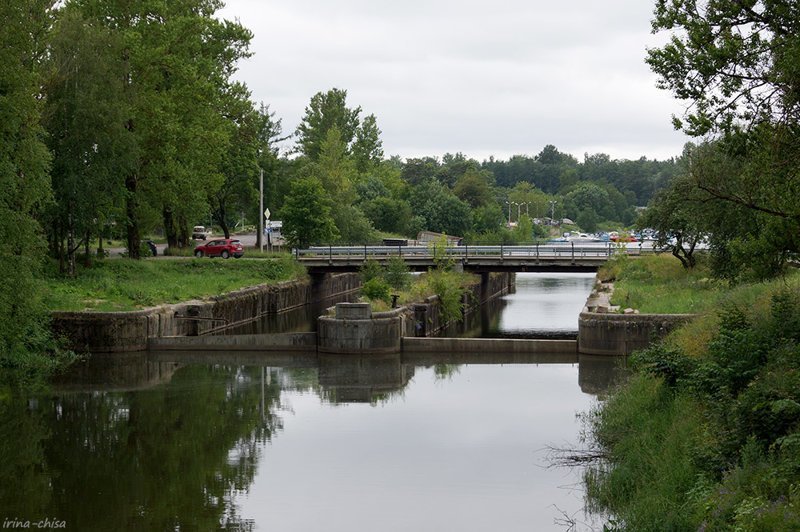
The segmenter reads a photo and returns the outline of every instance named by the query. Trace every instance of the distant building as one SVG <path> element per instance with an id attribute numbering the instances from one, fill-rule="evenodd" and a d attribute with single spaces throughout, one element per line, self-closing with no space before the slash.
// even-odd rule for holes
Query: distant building
<path id="1" fill-rule="evenodd" d="M 453 246 L 461 245 L 462 237 L 461 237 L 428 231 L 420 231 L 417 236 L 417 240 L 418 244 L 423 245 L 433 242 L 439 241 L 443 236 L 446 240 L 448 245 Z"/>

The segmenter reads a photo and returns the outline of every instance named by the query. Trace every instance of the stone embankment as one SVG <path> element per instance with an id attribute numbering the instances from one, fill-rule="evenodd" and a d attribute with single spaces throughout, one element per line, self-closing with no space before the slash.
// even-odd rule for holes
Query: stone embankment
<path id="1" fill-rule="evenodd" d="M 362 284 L 357 273 L 327 275 L 315 282 L 308 279 L 251 287 L 202 300 L 192 301 L 127 312 L 52 312 L 52 326 L 54 331 L 68 340 L 71 348 L 79 352 L 114 352 L 139 351 L 147 349 L 149 340 L 162 337 L 178 337 L 206 335 L 259 319 L 266 315 L 285 311 L 356 291 Z"/>
<path id="2" fill-rule="evenodd" d="M 695 316 L 691 314 L 641 314 L 635 309 L 624 309 L 620 314 L 620 308 L 611 305 L 610 300 L 613 293 L 613 284 L 598 280 L 579 317 L 578 350 L 581 354 L 606 355 L 627 355 L 636 350 L 645 348 L 667 335 L 671 331 Z"/>
<path id="3" fill-rule="evenodd" d="M 367 303 L 337 304 L 334 315 L 323 316 L 318 319 L 317 348 L 321 353 L 389 353 L 403 351 L 403 339 L 411 337 L 425 337 L 432 336 L 448 325 L 443 317 L 437 296 L 430 296 L 422 302 L 410 304 L 384 312 L 372 312 L 371 306 Z M 480 281 L 472 285 L 465 294 L 462 307 L 465 314 L 478 310 L 482 303 L 514 291 L 515 274 L 511 273 L 482 274 Z"/>

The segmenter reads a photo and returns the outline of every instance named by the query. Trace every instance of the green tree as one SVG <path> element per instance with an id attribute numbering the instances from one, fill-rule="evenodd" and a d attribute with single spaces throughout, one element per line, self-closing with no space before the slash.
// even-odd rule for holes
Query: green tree
<path id="1" fill-rule="evenodd" d="M 119 105 L 123 92 L 123 72 L 117 57 L 122 54 L 121 39 L 113 31 L 85 20 L 77 9 L 67 5 L 61 12 L 52 30 L 45 83 L 46 104 L 43 122 L 49 133 L 48 139 L 53 158 L 51 178 L 55 201 L 49 210 L 47 219 L 52 253 L 57 257 L 62 271 L 75 276 L 76 253 L 83 244 L 87 252 L 91 235 L 101 235 L 103 227 L 113 221 L 123 201 L 124 181 L 122 176 L 131 171 L 133 160 L 134 138 L 124 127 L 124 107 Z"/>
<path id="2" fill-rule="evenodd" d="M 445 187 L 432 179 L 430 179 L 413 188 L 410 199 L 412 210 L 415 214 L 423 218 L 425 228 L 431 231 L 463 236 L 471 228 L 471 210 L 469 205 L 459 199 Z"/>
<path id="3" fill-rule="evenodd" d="M 347 145 L 338 128 L 333 126 L 326 133 L 325 139 L 320 148 L 319 155 L 316 160 L 309 162 L 307 169 L 308 175 L 315 177 L 322 183 L 334 206 L 350 205 L 356 200 L 356 193 L 354 187 L 354 183 L 356 176 L 356 170 L 352 157 L 348 154 Z"/>
<path id="4" fill-rule="evenodd" d="M 785 238 L 785 233 L 796 236 L 800 231 L 800 119 L 800 7 L 791 0 L 737 2 L 732 0 L 702 3 L 695 0 L 658 1 L 653 22 L 653 31 L 666 30 L 672 34 L 668 44 L 649 51 L 647 62 L 660 78 L 660 86 L 673 92 L 678 99 L 686 101 L 688 110 L 683 118 L 674 118 L 675 126 L 694 136 L 703 136 L 714 141 L 700 146 L 693 154 L 688 173 L 697 187 L 713 198 L 758 214 L 751 218 L 762 228 L 757 238 L 753 232 L 739 235 L 742 241 L 760 241 L 766 230 L 778 232 L 766 237 L 784 246 L 777 253 L 797 251 L 800 244 L 797 237 Z"/>
<path id="5" fill-rule="evenodd" d="M 287 201 L 282 210 L 285 237 L 290 246 L 304 248 L 313 243 L 326 243 L 338 238 L 339 234 L 331 214 L 331 209 L 325 195 L 325 190 L 319 180 L 312 177 L 307 177 L 296 180 L 292 183 Z"/>
<path id="6" fill-rule="evenodd" d="M 648 50 L 647 63 L 660 78 L 659 87 L 672 91 L 678 99 L 685 100 L 690 104 L 684 119 L 674 118 L 675 124 L 693 136 L 702 136 L 712 132 L 727 132 L 743 124 L 754 124 L 763 122 L 796 123 L 800 120 L 800 93 L 797 86 L 800 81 L 800 7 L 794 0 L 766 0 L 701 2 L 697 0 L 659 0 L 656 4 L 653 31 L 670 31 L 670 41 L 661 47 Z"/>
<path id="7" fill-rule="evenodd" d="M 486 205 L 493 200 L 493 195 L 487 174 L 487 172 L 478 170 L 467 170 L 457 181 L 453 191 L 458 198 L 467 203 L 474 208 Z"/>
<path id="8" fill-rule="evenodd" d="M 362 210 L 372 223 L 377 230 L 405 235 L 410 235 L 411 224 L 413 216 L 411 208 L 408 202 L 402 199 L 398 199 L 391 197 L 381 196 L 361 204 Z"/>
<path id="9" fill-rule="evenodd" d="M 674 256 L 679 259 L 684 268 L 691 268 L 695 266 L 696 260 L 694 253 L 697 245 L 704 236 L 703 219 L 700 212 L 702 208 L 702 201 L 698 195 L 698 191 L 686 176 L 673 180 L 669 187 L 663 190 L 656 196 L 637 222 L 637 226 L 642 229 L 649 228 L 656 230 L 656 240 L 655 245 L 660 248 L 669 249 Z"/>
<path id="10" fill-rule="evenodd" d="M 356 136 L 356 132 L 359 126 L 359 115 L 361 111 L 361 106 L 353 109 L 347 107 L 347 91 L 335 88 L 325 92 L 319 92 L 312 97 L 309 106 L 306 107 L 304 116 L 296 130 L 298 148 L 300 152 L 314 162 L 321 154 L 323 145 L 328 137 L 329 130 L 333 128 L 338 129 L 341 139 L 349 151 L 350 144 Z"/>
<path id="11" fill-rule="evenodd" d="M 90 23 L 105 26 L 121 39 L 121 52 L 116 59 L 119 63 L 124 88 L 118 103 L 124 114 L 123 126 L 135 140 L 135 162 L 125 176 L 125 224 L 128 249 L 131 257 L 138 258 L 143 226 L 161 219 L 170 245 L 178 245 L 178 239 L 187 237 L 191 219 L 208 211 L 208 196 L 222 185 L 223 177 L 219 170 L 223 153 L 233 131 L 221 113 L 223 97 L 234 89 L 230 81 L 237 60 L 246 56 L 251 34 L 239 24 L 218 19 L 213 15 L 222 6 L 218 0 L 183 0 L 179 2 L 128 2 L 124 0 L 75 0 L 71 2 Z"/>
<path id="12" fill-rule="evenodd" d="M 380 163 L 384 155 L 380 136 L 381 132 L 377 125 L 377 120 L 374 114 L 370 114 L 362 120 L 360 126 L 356 129 L 355 136 L 352 147 L 352 151 L 356 168 L 359 173 L 365 173 Z"/>
<path id="13" fill-rule="evenodd" d="M 227 104 L 228 111 L 225 113 L 230 121 L 231 137 L 230 147 L 222 158 L 220 167 L 224 180 L 221 186 L 209 196 L 212 217 L 222 230 L 226 238 L 230 238 L 230 225 L 238 214 L 252 205 L 257 197 L 255 183 L 258 172 L 258 115 L 249 100 L 247 90 L 242 86 L 238 86 L 237 97 L 230 98 Z"/>
<path id="14" fill-rule="evenodd" d="M 519 181 L 508 194 L 508 201 L 515 202 L 519 205 L 525 204 L 524 212 L 528 213 L 534 217 L 543 217 L 549 215 L 549 200 L 553 197 L 546 194 L 528 182 L 524 181 Z M 516 219 L 514 215 L 512 211 L 512 218 Z"/>
<path id="15" fill-rule="evenodd" d="M 44 133 L 40 124 L 41 102 L 36 96 L 41 89 L 40 66 L 45 47 L 44 35 L 51 22 L 49 14 L 53 2 L 32 0 L 11 0 L 0 3 L 0 18 L 3 22 L 0 32 L 0 140 L 0 238 L 6 243 L 0 251 L 0 276 L 3 288 L 0 299 L 0 366 L 18 366 L 40 335 L 42 314 L 38 296 L 40 289 L 37 279 L 41 269 L 45 248 L 40 227 L 34 216 L 51 197 L 48 175 L 50 156 L 43 141 Z"/>
<path id="16" fill-rule="evenodd" d="M 495 203 L 490 204 L 474 209 L 472 213 L 473 224 L 472 229 L 477 233 L 485 233 L 497 230 L 504 226 L 506 219 L 504 214 L 499 204 Z"/>

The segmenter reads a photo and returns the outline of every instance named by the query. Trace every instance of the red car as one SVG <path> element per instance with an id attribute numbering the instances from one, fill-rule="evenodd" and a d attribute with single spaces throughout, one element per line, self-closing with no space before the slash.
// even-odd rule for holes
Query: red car
<path id="1" fill-rule="evenodd" d="M 233 255 L 236 258 L 241 258 L 244 253 L 244 249 L 240 241 L 236 239 L 217 239 L 196 247 L 194 253 L 197 258 L 205 256 L 212 257 L 219 256 L 226 259 Z"/>

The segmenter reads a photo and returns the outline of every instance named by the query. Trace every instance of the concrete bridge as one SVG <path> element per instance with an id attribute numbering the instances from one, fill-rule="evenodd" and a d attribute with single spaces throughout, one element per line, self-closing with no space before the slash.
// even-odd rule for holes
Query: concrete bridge
<path id="1" fill-rule="evenodd" d="M 496 272 L 593 272 L 617 252 L 635 255 L 653 252 L 652 247 L 637 243 L 618 246 L 613 243 L 585 243 L 565 242 L 516 246 L 450 246 L 443 248 L 431 248 L 424 246 L 326 246 L 295 250 L 297 260 L 306 266 L 310 274 L 358 271 L 367 259 L 383 263 L 394 257 L 401 257 L 411 271 L 425 271 L 443 260 L 450 260 L 463 270 L 477 273 Z"/>

